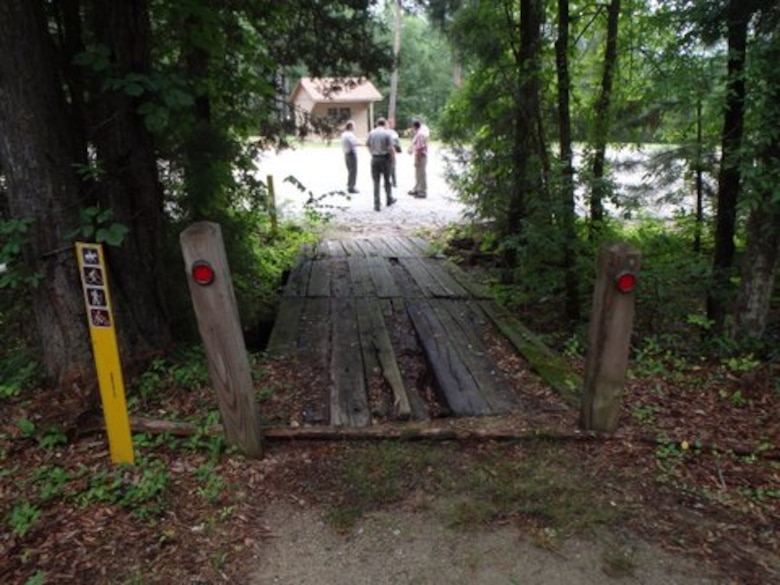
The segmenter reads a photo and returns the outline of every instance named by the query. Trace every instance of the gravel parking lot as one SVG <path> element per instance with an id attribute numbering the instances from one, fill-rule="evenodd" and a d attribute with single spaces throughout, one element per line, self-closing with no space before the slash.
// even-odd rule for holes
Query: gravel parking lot
<path id="1" fill-rule="evenodd" d="M 407 194 L 414 186 L 414 165 L 412 156 L 404 152 L 397 156 L 397 187 L 393 193 L 399 202 L 378 212 L 373 209 L 373 184 L 370 173 L 370 155 L 364 147 L 358 154 L 358 171 L 357 186 L 359 193 L 346 197 L 346 168 L 340 146 L 334 143 L 330 146 L 307 146 L 275 154 L 268 153 L 259 164 L 258 176 L 264 180 L 269 175 L 273 176 L 278 208 L 281 217 L 299 217 L 310 194 L 317 198 L 330 193 L 341 192 L 324 198 L 320 202 L 321 209 L 333 213 L 333 223 L 342 231 L 358 234 L 385 232 L 407 232 L 423 228 L 439 228 L 460 220 L 466 208 L 455 196 L 444 179 L 445 163 L 443 151 L 433 146 L 429 155 L 428 174 L 428 195 L 426 199 L 417 199 Z M 303 192 L 292 182 L 285 180 L 291 175 L 306 188 Z M 384 203 L 383 190 L 381 198 Z"/>

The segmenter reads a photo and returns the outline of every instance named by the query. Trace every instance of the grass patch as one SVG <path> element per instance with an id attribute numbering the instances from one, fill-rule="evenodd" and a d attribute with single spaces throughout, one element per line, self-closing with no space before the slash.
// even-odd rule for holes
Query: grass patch
<path id="1" fill-rule="evenodd" d="M 555 445 L 539 443 L 527 447 L 521 458 L 515 453 L 508 455 L 506 449 L 498 450 L 470 462 L 460 475 L 460 495 L 447 511 L 450 523 L 456 526 L 470 527 L 487 524 L 496 520 L 513 519 L 524 525 L 532 527 L 547 541 L 570 536 L 615 519 L 616 514 L 613 508 L 599 499 L 596 487 L 565 450 Z"/>
<path id="2" fill-rule="evenodd" d="M 616 518 L 617 510 L 599 497 L 599 491 L 580 465 L 560 446 L 542 443 L 520 446 L 513 445 L 466 451 L 455 445 L 390 442 L 358 446 L 351 450 L 340 464 L 335 477 L 341 498 L 329 513 L 330 523 L 339 531 L 349 531 L 366 512 L 402 501 L 413 494 L 423 494 L 435 501 L 433 507 L 449 525 L 466 529 L 488 525 L 494 521 L 510 519 L 542 536 L 546 542 L 588 531 L 596 526 L 608 523 Z"/>

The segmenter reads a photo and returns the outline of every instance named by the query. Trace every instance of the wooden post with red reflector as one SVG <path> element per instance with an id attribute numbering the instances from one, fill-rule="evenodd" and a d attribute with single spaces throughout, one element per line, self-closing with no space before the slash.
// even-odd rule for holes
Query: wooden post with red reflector
<path id="1" fill-rule="evenodd" d="M 226 440 L 240 448 L 247 456 L 262 457 L 262 438 L 259 413 L 244 339 L 220 226 L 210 222 L 197 222 L 181 232 L 180 241 L 184 259 L 186 275 L 201 338 L 205 348 L 211 380 L 216 393 Z"/>
<path id="2" fill-rule="evenodd" d="M 612 433 L 617 428 L 627 368 L 635 308 L 635 291 L 641 256 L 637 249 L 625 243 L 616 243 L 603 247 L 599 255 L 589 331 L 581 414 L 581 425 L 585 429 Z"/>

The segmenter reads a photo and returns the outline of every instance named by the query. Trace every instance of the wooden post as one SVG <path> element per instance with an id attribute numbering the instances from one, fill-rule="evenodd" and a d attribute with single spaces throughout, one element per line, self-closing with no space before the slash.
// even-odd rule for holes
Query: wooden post
<path id="1" fill-rule="evenodd" d="M 268 200 L 267 204 L 271 223 L 271 232 L 273 237 L 278 236 L 278 223 L 276 203 L 274 183 L 272 175 L 267 175 L 267 182 Z"/>
<path id="2" fill-rule="evenodd" d="M 624 387 L 635 308 L 634 287 L 640 264 L 640 253 L 629 244 L 617 243 L 603 247 L 599 254 L 597 278 L 594 291 L 582 402 L 581 425 L 585 429 L 612 433 L 617 427 Z"/>
<path id="3" fill-rule="evenodd" d="M 211 380 L 217 395 L 219 407 L 227 441 L 239 447 L 245 454 L 255 457 L 262 457 L 262 440 L 259 412 L 255 397 L 250 368 L 226 255 L 219 224 L 199 221 L 180 233 L 180 240 L 188 283 L 201 337 L 205 348 Z M 211 273 L 213 268 L 213 281 L 207 282 Z"/>

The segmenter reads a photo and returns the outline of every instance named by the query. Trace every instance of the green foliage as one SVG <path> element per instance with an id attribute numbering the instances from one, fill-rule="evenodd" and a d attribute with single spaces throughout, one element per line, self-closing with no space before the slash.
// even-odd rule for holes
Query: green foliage
<path id="1" fill-rule="evenodd" d="M 25 263 L 21 261 L 23 248 L 27 242 L 29 229 L 34 220 L 30 218 L 16 218 L 12 219 L 0 220 L 0 265 L 5 265 L 5 270 L 0 272 L 0 288 L 8 288 L 18 291 L 23 287 L 34 287 L 38 285 L 42 276 L 25 267 Z"/>
<path id="2" fill-rule="evenodd" d="M 40 372 L 40 366 L 29 354 L 25 349 L 6 348 L 0 355 L 0 400 L 17 397 L 25 390 L 32 389 L 39 380 Z M 2 314 L 0 314 L 0 324 L 2 324 Z"/>
<path id="3" fill-rule="evenodd" d="M 65 487 L 71 478 L 70 473 L 63 467 L 56 465 L 45 465 L 36 469 L 30 478 L 38 485 L 38 495 L 41 503 L 45 503 L 62 495 L 65 491 Z"/>
<path id="4" fill-rule="evenodd" d="M 225 481 L 218 473 L 218 467 L 213 463 L 209 463 L 203 465 L 196 470 L 196 475 L 199 481 L 203 483 L 202 487 L 197 488 L 196 493 L 212 505 L 218 502 L 225 488 Z"/>
<path id="5" fill-rule="evenodd" d="M 31 576 L 26 580 L 24 585 L 44 585 L 47 581 L 47 572 L 38 570 Z"/>
<path id="6" fill-rule="evenodd" d="M 41 512 L 39 508 L 28 501 L 24 500 L 15 504 L 11 509 L 6 520 L 7 525 L 13 534 L 19 537 L 24 537 L 27 533 L 35 524 L 39 518 Z"/>
<path id="7" fill-rule="evenodd" d="M 99 243 L 105 243 L 111 246 L 119 247 L 130 230 L 128 226 L 112 221 L 113 217 L 113 210 L 94 206 L 81 209 L 79 214 L 80 218 L 80 226 L 71 232 L 68 236 L 69 239 L 82 239 Z"/>
<path id="8" fill-rule="evenodd" d="M 110 470 L 105 468 L 90 471 L 85 469 L 81 472 L 87 482 L 87 488 L 74 495 L 77 502 L 83 506 L 96 503 L 118 504 L 129 511 L 132 515 L 143 519 L 158 515 L 164 511 L 166 506 L 165 496 L 170 478 L 166 463 L 161 459 L 139 458 L 134 466 L 118 466 Z"/>
<path id="9" fill-rule="evenodd" d="M 413 117 L 421 117 L 435 133 L 442 110 L 456 87 L 453 80 L 454 64 L 451 50 L 442 32 L 436 28 L 421 15 L 408 13 L 403 16 L 401 35 L 401 47 L 398 71 L 398 84 L 399 90 L 396 103 L 396 127 L 403 140 L 405 131 L 410 128 Z M 381 38 L 391 44 L 394 30 L 394 10 L 393 3 L 387 3 L 383 18 L 386 33 Z M 388 113 L 390 87 L 389 78 L 383 75 L 379 79 L 379 90 L 387 97 L 374 107 L 376 112 Z"/>

